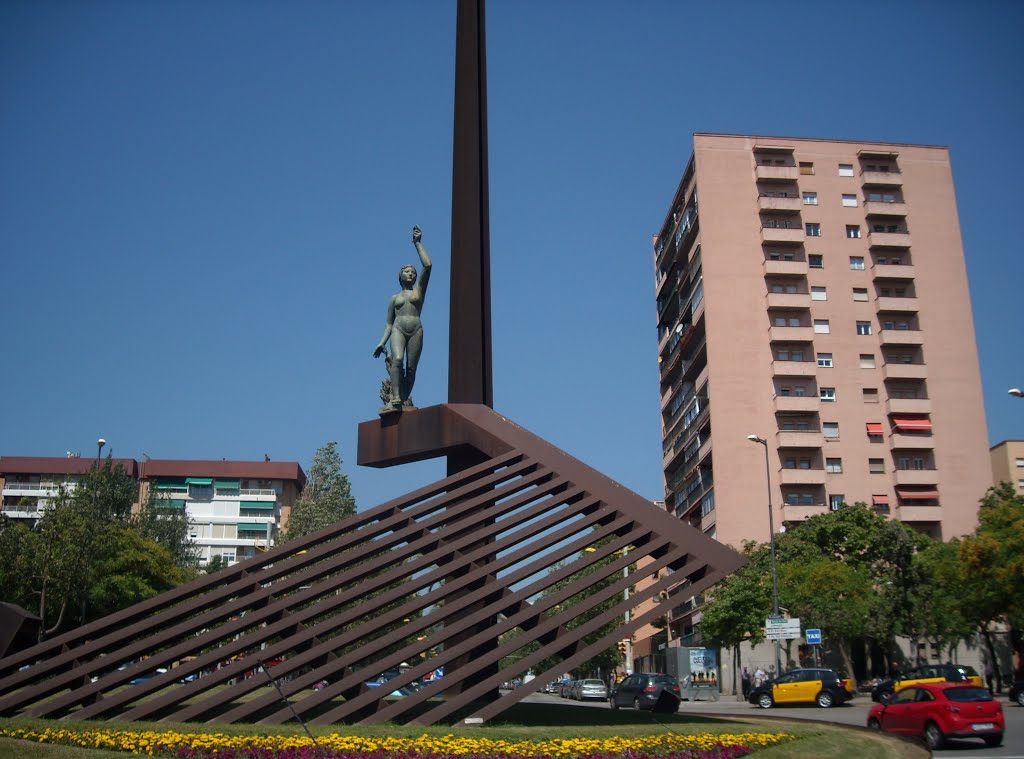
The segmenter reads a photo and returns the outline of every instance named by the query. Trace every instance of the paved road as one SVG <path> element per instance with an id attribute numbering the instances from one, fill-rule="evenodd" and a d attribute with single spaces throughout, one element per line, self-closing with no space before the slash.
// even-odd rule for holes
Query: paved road
<path id="1" fill-rule="evenodd" d="M 717 702 L 711 701 L 681 702 L 679 712 L 712 716 L 778 717 L 793 719 L 819 721 L 858 726 L 865 726 L 869 709 L 873 704 L 868 696 L 859 696 L 848 704 L 830 709 L 821 709 L 815 706 L 799 707 L 775 707 L 767 711 L 728 696 Z M 1006 730 L 1003 747 L 989 748 L 983 742 L 974 740 L 951 741 L 950 747 L 936 754 L 941 757 L 962 757 L 966 759 L 1024 759 L 1024 708 L 1008 702 L 1004 696 L 999 696 L 1006 719 Z M 602 701 L 581 702 L 569 701 L 549 694 L 532 694 L 525 701 L 554 704 L 584 705 L 597 709 L 609 709 L 607 703 Z"/>

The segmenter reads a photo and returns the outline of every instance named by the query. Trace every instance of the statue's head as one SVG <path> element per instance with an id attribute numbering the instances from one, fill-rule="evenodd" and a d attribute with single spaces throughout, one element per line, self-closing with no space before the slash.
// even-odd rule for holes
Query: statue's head
<path id="1" fill-rule="evenodd" d="M 402 267 L 399 273 L 398 280 L 401 286 L 411 288 L 415 283 L 418 277 L 417 269 L 413 265 L 409 264 Z"/>

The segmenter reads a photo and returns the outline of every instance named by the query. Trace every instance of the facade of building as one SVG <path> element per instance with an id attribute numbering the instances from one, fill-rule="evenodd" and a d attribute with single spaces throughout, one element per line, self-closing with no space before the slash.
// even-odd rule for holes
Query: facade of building
<path id="1" fill-rule="evenodd" d="M 1005 481 L 1013 484 L 1018 495 L 1024 496 L 1024 440 L 1006 440 L 990 448 L 991 466 L 994 485 Z"/>
<path id="2" fill-rule="evenodd" d="M 192 461 L 115 459 L 113 465 L 123 467 L 128 474 L 139 481 L 139 496 L 134 508 L 145 502 L 152 492 L 168 506 L 186 509 L 193 526 L 192 536 L 199 550 L 201 565 L 218 556 L 230 564 L 248 557 L 273 545 L 280 530 L 286 525 L 291 509 L 305 485 L 305 475 L 297 462 Z M 36 521 L 61 485 L 73 490 L 83 474 L 96 463 L 94 459 L 71 457 L 5 457 L 0 458 L 0 485 L 3 495 L 3 513 L 11 519 Z"/>
<path id="3" fill-rule="evenodd" d="M 849 503 L 864 502 L 935 537 L 947 539 L 973 530 L 978 501 L 988 487 L 987 436 L 969 294 L 948 152 L 943 147 L 697 134 L 691 159 L 655 245 L 655 254 L 666 509 L 722 541 L 738 547 L 744 539 L 768 540 L 765 452 L 776 527 Z"/>

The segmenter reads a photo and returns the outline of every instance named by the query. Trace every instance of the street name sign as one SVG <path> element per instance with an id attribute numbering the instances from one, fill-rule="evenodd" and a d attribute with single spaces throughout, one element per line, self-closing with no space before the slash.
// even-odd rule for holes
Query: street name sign
<path id="1" fill-rule="evenodd" d="M 782 619 L 769 617 L 766 621 L 765 628 L 765 637 L 769 640 L 785 640 L 801 638 L 800 618 Z"/>

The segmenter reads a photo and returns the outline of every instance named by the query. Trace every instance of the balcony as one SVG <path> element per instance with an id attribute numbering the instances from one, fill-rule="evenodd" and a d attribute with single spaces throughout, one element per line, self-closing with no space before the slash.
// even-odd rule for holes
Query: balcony
<path id="1" fill-rule="evenodd" d="M 907 212 L 905 203 L 901 201 L 895 201 L 889 202 L 876 200 L 872 201 L 864 200 L 864 207 L 865 213 L 869 216 L 895 216 L 902 217 L 906 216 Z"/>
<path id="2" fill-rule="evenodd" d="M 911 237 L 909 231 L 897 232 L 879 232 L 869 231 L 869 246 L 872 248 L 909 248 L 911 245 Z"/>
<path id="3" fill-rule="evenodd" d="M 799 177 L 799 167 L 795 165 L 791 166 L 763 165 L 757 165 L 755 169 L 755 176 L 758 181 L 796 181 Z"/>
<path id="4" fill-rule="evenodd" d="M 778 448 L 821 448 L 824 443 L 824 439 L 820 430 L 778 430 L 776 438 Z"/>
<path id="5" fill-rule="evenodd" d="M 761 238 L 763 243 L 785 244 L 800 244 L 804 242 L 806 236 L 803 225 L 795 222 L 788 224 L 784 222 L 773 222 L 762 225 L 761 232 Z"/>
<path id="6" fill-rule="evenodd" d="M 783 503 L 780 508 L 781 514 L 781 521 L 785 523 L 802 521 L 812 516 L 828 513 L 829 509 L 825 503 L 818 503 L 810 505 L 795 505 Z"/>
<path id="7" fill-rule="evenodd" d="M 883 376 L 885 380 L 906 379 L 918 379 L 922 380 L 928 378 L 927 364 L 899 363 L 887 363 L 883 365 Z"/>
<path id="8" fill-rule="evenodd" d="M 826 480 L 826 474 L 824 469 L 793 469 L 783 468 L 779 470 L 779 480 L 781 485 L 824 485 Z"/>
<path id="9" fill-rule="evenodd" d="M 884 329 L 879 332 L 880 345 L 923 345 L 923 332 L 920 330 L 888 330 Z"/>
<path id="10" fill-rule="evenodd" d="M 890 398 L 887 402 L 887 413 L 920 414 L 926 414 L 931 413 L 932 409 L 930 399 L 924 398 Z"/>
<path id="11" fill-rule="evenodd" d="M 768 308 L 800 309 L 805 310 L 809 310 L 811 306 L 811 297 L 809 293 L 783 293 L 769 292 L 767 295 L 767 304 Z"/>
<path id="12" fill-rule="evenodd" d="M 802 201 L 800 197 L 783 197 L 768 195 L 760 195 L 758 199 L 758 203 L 760 211 L 774 211 L 788 213 L 799 213 L 802 207 Z"/>
<path id="13" fill-rule="evenodd" d="M 813 327 L 806 327 L 774 326 L 769 328 L 769 339 L 773 342 L 812 342 L 814 338 L 814 334 Z"/>
<path id="14" fill-rule="evenodd" d="M 940 522 L 942 513 L 940 506 L 900 505 L 898 508 L 898 516 L 899 520 L 905 523 L 936 523 Z"/>
<path id="15" fill-rule="evenodd" d="M 785 411 L 798 412 L 815 412 L 819 411 L 820 401 L 816 395 L 812 396 L 790 396 L 776 395 L 774 399 L 775 410 L 781 412 Z"/>
<path id="16" fill-rule="evenodd" d="M 934 440 L 932 435 L 927 435 L 903 433 L 893 433 L 890 437 L 890 444 L 893 449 L 934 449 Z"/>
<path id="17" fill-rule="evenodd" d="M 919 302 L 916 297 L 906 296 L 878 296 L 876 299 L 876 308 L 878 312 L 891 312 L 916 313 L 919 309 Z"/>
<path id="18" fill-rule="evenodd" d="M 872 272 L 874 279 L 892 279 L 907 280 L 914 279 L 915 275 L 914 265 L 888 264 L 874 264 L 872 268 Z"/>
<path id="19" fill-rule="evenodd" d="M 816 376 L 817 368 L 817 363 L 810 361 L 775 360 L 772 365 L 773 371 L 773 376 L 786 377 L 812 377 Z"/>
<path id="20" fill-rule="evenodd" d="M 867 171 L 865 170 L 861 172 L 861 181 L 863 186 L 896 187 L 902 186 L 903 182 L 901 173 L 892 171 Z"/>
<path id="21" fill-rule="evenodd" d="M 933 468 L 928 469 L 897 469 L 893 471 L 896 485 L 913 485 L 917 486 L 926 485 L 936 485 L 938 480 L 937 471 Z"/>
<path id="22" fill-rule="evenodd" d="M 791 261 L 766 259 L 764 262 L 764 271 L 765 275 L 770 275 L 792 277 L 807 277 L 809 270 L 807 261 Z"/>

